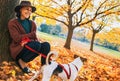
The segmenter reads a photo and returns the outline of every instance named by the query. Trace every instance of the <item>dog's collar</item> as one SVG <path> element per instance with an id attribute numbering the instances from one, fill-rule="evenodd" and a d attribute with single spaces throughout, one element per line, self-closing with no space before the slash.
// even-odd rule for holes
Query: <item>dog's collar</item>
<path id="1" fill-rule="evenodd" d="M 70 79 L 71 73 L 71 69 L 69 64 L 68 63 L 69 70 L 69 74 L 68 72 L 64 67 L 63 65 L 59 64 L 60 67 L 62 67 L 66 74 L 68 79 Z"/>
<path id="2" fill-rule="evenodd" d="M 72 63 L 76 69 L 78 72 L 78 67 L 74 64 Z"/>
<path id="3" fill-rule="evenodd" d="M 66 74 L 68 79 L 70 79 L 71 73 L 71 69 L 69 64 L 68 63 L 69 70 L 69 74 L 68 72 L 64 67 L 64 66 L 60 64 L 59 63 L 60 67 L 62 67 Z M 78 72 L 78 67 L 74 64 L 72 63 L 76 69 Z"/>
<path id="4" fill-rule="evenodd" d="M 69 64 L 68 63 L 69 71 L 68 79 L 70 79 L 71 73 L 71 69 Z"/>

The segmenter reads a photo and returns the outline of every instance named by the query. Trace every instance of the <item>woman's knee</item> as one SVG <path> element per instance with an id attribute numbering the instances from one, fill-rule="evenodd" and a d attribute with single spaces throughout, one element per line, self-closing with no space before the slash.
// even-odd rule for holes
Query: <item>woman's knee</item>
<path id="1" fill-rule="evenodd" d="M 28 46 L 29 46 L 37 51 L 39 51 L 41 48 L 41 43 L 36 41 L 34 41 L 29 43 L 28 42 Z"/>
<path id="2" fill-rule="evenodd" d="M 50 49 L 50 44 L 47 42 L 43 42 L 41 45 L 43 49 L 51 50 Z"/>
<path id="3" fill-rule="evenodd" d="M 50 44 L 48 42 L 45 42 L 41 43 L 41 52 L 45 54 L 48 54 L 50 50 Z"/>
<path id="4" fill-rule="evenodd" d="M 50 43 L 46 42 L 44 42 L 43 41 L 42 46 L 49 47 L 50 49 Z"/>

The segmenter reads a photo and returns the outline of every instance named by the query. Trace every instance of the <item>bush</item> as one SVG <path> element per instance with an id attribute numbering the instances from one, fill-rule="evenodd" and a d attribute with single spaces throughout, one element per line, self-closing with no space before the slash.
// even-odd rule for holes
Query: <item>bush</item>
<path id="1" fill-rule="evenodd" d="M 38 29 L 39 31 L 50 34 L 55 35 L 59 35 L 61 33 L 61 29 L 60 25 L 58 25 L 52 26 L 54 25 L 41 24 L 39 28 Z"/>

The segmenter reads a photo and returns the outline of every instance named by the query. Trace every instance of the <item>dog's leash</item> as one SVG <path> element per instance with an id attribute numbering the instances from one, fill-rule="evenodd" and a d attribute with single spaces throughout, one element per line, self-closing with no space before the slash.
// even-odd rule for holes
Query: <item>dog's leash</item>
<path id="1" fill-rule="evenodd" d="M 31 51 L 42 56 L 44 58 L 48 57 L 47 56 L 41 53 L 40 53 L 29 46 L 27 45 L 25 45 L 25 49 L 26 48 Z"/>
<path id="2" fill-rule="evenodd" d="M 20 46 L 23 46 L 29 50 L 35 53 L 40 55 L 44 58 L 48 57 L 47 56 L 41 53 L 40 53 L 29 46 L 24 43 L 27 43 L 31 41 L 28 37 L 24 37 L 23 39 L 22 37 L 22 40 L 20 44 L 22 45 Z M 68 79 L 70 79 L 71 73 L 70 65 L 68 63 L 69 70 L 69 74 L 68 72 L 63 65 L 62 65 L 58 63 L 59 66 L 62 67 L 66 74 Z M 51 59 L 50 58 L 50 60 L 51 60 Z"/>
<path id="3" fill-rule="evenodd" d="M 40 53 L 29 46 L 28 45 L 24 45 L 25 47 L 26 48 L 31 51 L 40 55 L 44 58 L 48 57 L 47 56 L 41 53 Z M 69 64 L 68 63 L 69 70 L 69 74 L 68 72 L 63 65 L 62 65 L 58 63 L 59 66 L 62 67 L 66 74 L 68 79 L 70 79 L 71 73 L 71 69 Z"/>

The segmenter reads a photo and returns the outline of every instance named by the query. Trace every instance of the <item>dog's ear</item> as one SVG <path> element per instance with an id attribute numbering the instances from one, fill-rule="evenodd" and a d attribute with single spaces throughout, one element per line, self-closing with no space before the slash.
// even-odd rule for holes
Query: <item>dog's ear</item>
<path id="1" fill-rule="evenodd" d="M 79 57 L 79 56 L 75 54 L 74 57 L 74 59 L 78 57 Z"/>
<path id="2" fill-rule="evenodd" d="M 87 59 L 83 57 L 80 57 L 80 58 L 83 63 L 87 61 Z"/>

